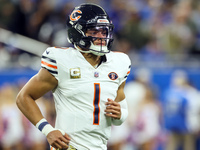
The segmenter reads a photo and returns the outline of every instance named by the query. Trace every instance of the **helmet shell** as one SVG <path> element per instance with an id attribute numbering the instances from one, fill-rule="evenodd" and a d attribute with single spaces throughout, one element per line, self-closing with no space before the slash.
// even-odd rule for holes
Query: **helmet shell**
<path id="1" fill-rule="evenodd" d="M 68 17 L 67 21 L 68 33 L 68 38 L 69 42 L 75 45 L 75 46 L 79 46 L 81 49 L 85 49 L 91 51 L 98 51 L 104 53 L 110 52 L 111 44 L 113 41 L 112 34 L 114 26 L 110 20 L 110 19 L 106 11 L 100 6 L 95 4 L 85 3 L 75 8 Z M 90 37 L 85 36 L 85 33 L 88 28 L 96 27 L 97 26 L 106 26 L 108 29 L 108 37 L 106 38 L 107 42 L 107 47 L 108 51 L 103 51 L 100 49 L 90 49 L 89 47 L 91 46 L 92 38 Z"/>

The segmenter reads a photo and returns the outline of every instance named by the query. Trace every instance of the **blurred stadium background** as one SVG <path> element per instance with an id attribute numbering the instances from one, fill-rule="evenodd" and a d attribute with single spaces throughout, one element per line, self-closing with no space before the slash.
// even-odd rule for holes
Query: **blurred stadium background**
<path id="1" fill-rule="evenodd" d="M 100 0 L 0 0 L 0 105 L 0 150 L 45 150 L 49 149 L 46 140 L 21 114 L 15 106 L 15 98 L 17 93 L 20 89 L 40 68 L 40 56 L 48 46 L 61 46 L 65 47 L 72 46 L 67 42 L 66 15 L 76 6 L 85 2 L 91 2 L 101 5 L 108 13 L 115 26 L 114 33 L 115 38 L 112 50 L 125 52 L 130 56 L 132 63 L 132 70 L 127 82 L 125 90 L 128 99 L 130 115 L 125 124 L 121 127 L 113 127 L 113 133 L 109 142 L 109 150 L 176 150 L 180 149 L 191 150 L 200 150 L 199 142 L 200 140 L 200 106 L 199 108 L 200 97 L 200 0 L 194 0 Z M 44 101 L 38 101 L 45 116 L 53 124 L 55 117 L 55 112 L 52 106 L 53 100 L 50 92 L 43 97 Z M 175 99 L 170 92 L 175 89 L 179 95 Z M 189 93 L 184 103 L 179 98 L 184 97 L 186 93 Z M 170 113 L 178 109 L 179 114 Z M 170 116 L 175 121 L 170 121 Z M 173 148 L 176 144 L 178 148 Z M 174 128 L 172 122 L 175 122 Z M 183 142 L 178 143 L 179 140 Z"/>

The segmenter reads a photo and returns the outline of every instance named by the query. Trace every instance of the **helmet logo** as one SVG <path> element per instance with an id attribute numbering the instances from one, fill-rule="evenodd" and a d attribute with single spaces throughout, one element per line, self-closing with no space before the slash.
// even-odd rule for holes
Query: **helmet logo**
<path id="1" fill-rule="evenodd" d="M 78 10 L 74 10 L 71 14 L 70 17 L 71 22 L 72 21 L 76 21 L 80 19 L 81 17 L 81 15 L 79 15 L 75 17 L 74 16 L 75 13 L 82 14 L 82 11 Z"/>

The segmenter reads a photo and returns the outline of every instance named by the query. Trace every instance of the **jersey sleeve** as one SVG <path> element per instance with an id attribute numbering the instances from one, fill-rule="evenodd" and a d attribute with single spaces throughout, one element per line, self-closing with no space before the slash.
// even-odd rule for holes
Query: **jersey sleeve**
<path id="1" fill-rule="evenodd" d="M 46 69 L 58 80 L 58 70 L 57 63 L 56 59 L 54 55 L 54 48 L 50 47 L 51 48 L 47 48 L 42 55 L 41 62 L 41 67 L 45 68 Z"/>
<path id="2" fill-rule="evenodd" d="M 129 56 L 127 54 L 123 54 L 123 56 L 121 60 L 122 60 L 123 68 L 123 74 L 122 72 L 123 75 L 121 79 L 120 80 L 119 86 L 120 85 L 125 81 L 126 81 L 127 78 L 130 73 L 131 67 L 131 62 Z"/>

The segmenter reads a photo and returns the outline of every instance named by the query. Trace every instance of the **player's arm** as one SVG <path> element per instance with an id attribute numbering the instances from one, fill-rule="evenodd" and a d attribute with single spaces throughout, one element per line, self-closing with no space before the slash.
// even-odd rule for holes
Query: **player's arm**
<path id="1" fill-rule="evenodd" d="M 115 99 L 115 102 L 119 102 L 125 99 L 125 95 L 124 91 L 125 83 L 127 81 L 124 81 L 119 87 L 117 91 L 117 95 Z"/>
<path id="2" fill-rule="evenodd" d="M 57 81 L 46 69 L 42 68 L 33 78 L 31 78 L 21 90 L 18 94 L 16 101 L 17 105 L 24 115 L 29 119 L 32 124 L 36 125 L 43 117 L 43 116 L 38 106 L 35 102 L 35 101 L 49 91 L 57 87 Z"/>
<path id="3" fill-rule="evenodd" d="M 115 99 L 116 100 L 113 100 L 109 98 L 108 97 L 108 102 L 106 102 L 107 108 L 106 106 L 105 113 L 106 111 L 106 116 L 112 117 L 113 121 L 112 121 L 114 125 L 120 125 L 124 122 L 128 115 L 128 111 L 127 104 L 125 97 L 124 91 L 125 81 L 119 86 L 117 93 L 117 95 Z"/>
<path id="4" fill-rule="evenodd" d="M 49 91 L 50 91 L 56 88 L 58 83 L 57 79 L 46 70 L 47 69 L 42 68 L 35 76 L 28 81 L 26 85 L 22 88 L 17 97 L 16 101 L 17 105 L 21 111 L 29 120 L 33 125 L 35 125 L 41 120 L 44 118 L 38 106 L 35 101 Z M 55 130 L 46 135 L 48 140 L 49 144 L 56 148 L 60 148 L 60 149 L 69 147 L 64 143 L 67 143 L 69 142 L 69 138 L 67 141 L 66 137 L 64 138 L 61 133 L 57 130 Z M 62 140 L 58 140 L 59 139 L 60 139 Z M 57 142 L 54 141 L 56 141 L 57 139 Z"/>

